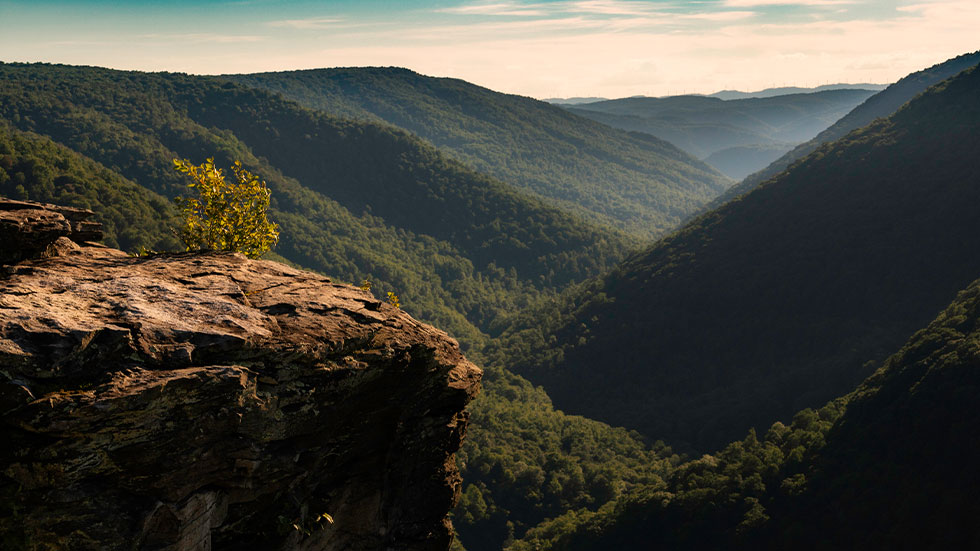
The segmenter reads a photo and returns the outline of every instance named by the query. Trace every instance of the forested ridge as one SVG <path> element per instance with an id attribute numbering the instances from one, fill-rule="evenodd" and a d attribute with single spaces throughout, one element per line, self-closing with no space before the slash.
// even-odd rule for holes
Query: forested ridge
<path id="1" fill-rule="evenodd" d="M 472 421 L 458 461 L 465 481 L 454 517 L 459 547 L 475 551 L 510 549 L 719 548 L 818 549 L 878 546 L 880 542 L 899 548 L 970 548 L 980 544 L 973 530 L 977 419 L 975 403 L 980 283 L 971 284 L 946 311 L 890 359 L 885 359 L 980 274 L 977 234 L 980 69 L 969 71 L 927 92 L 892 116 L 826 145 L 778 177 L 616 265 L 639 243 L 635 237 L 568 213 L 469 166 L 375 116 L 372 122 L 340 118 L 300 106 L 274 94 L 215 78 L 46 65 L 0 64 L 0 195 L 92 208 L 107 230 L 107 245 L 174 249 L 171 199 L 187 184 L 172 168 L 172 157 L 238 159 L 269 183 L 274 198 L 270 218 L 282 226 L 282 240 L 272 256 L 348 282 L 373 281 L 375 294 L 397 291 L 409 313 L 452 332 L 477 364 L 486 365 L 483 393 L 470 407 Z M 608 419 L 621 429 L 561 409 Z M 516 367 L 544 388 L 513 372 Z"/>
<path id="2" fill-rule="evenodd" d="M 645 134 L 629 133 L 568 113 L 561 108 L 526 97 L 502 94 L 456 79 L 427 77 L 402 68 L 340 68 L 225 76 L 237 82 L 279 93 L 308 107 L 346 117 L 387 122 L 414 133 L 467 164 L 539 196 L 560 207 L 598 223 L 617 227 L 643 239 L 662 236 L 732 183 L 716 171 L 671 144 Z"/>
<path id="3" fill-rule="evenodd" d="M 510 548 L 514 550 L 599 550 L 619 548 L 722 549 L 968 549 L 980 546 L 980 532 L 975 521 L 980 509 L 974 494 L 979 481 L 975 467 L 980 451 L 975 435 L 980 428 L 980 412 L 975 399 L 980 385 L 980 280 L 969 285 L 931 324 L 916 333 L 857 389 L 817 410 L 803 410 L 787 425 L 777 422 L 760 438 L 754 431 L 716 453 L 680 465 L 663 473 L 663 482 L 644 486 L 602 507 L 599 512 L 573 511 L 539 526 Z"/>
<path id="4" fill-rule="evenodd" d="M 134 252 L 139 246 L 157 250 L 175 250 L 178 244 L 170 229 L 175 212 L 172 203 L 165 197 L 141 187 L 90 159 L 35 133 L 19 131 L 10 127 L 5 121 L 0 121 L 0 196 L 94 209 L 96 220 L 102 224 L 105 244 Z"/>
<path id="5" fill-rule="evenodd" d="M 91 208 L 105 225 L 106 243 L 132 252 L 140 248 L 175 251 L 179 246 L 171 230 L 175 213 L 170 198 L 186 192 L 186 181 L 173 170 L 171 158 L 215 156 L 219 165 L 238 159 L 267 182 L 272 192 L 271 219 L 281 225 L 281 241 L 269 258 L 287 261 L 354 284 L 368 278 L 378 296 L 394 290 L 410 313 L 452 332 L 476 361 L 487 334 L 500 330 L 508 315 L 556 293 L 563 286 L 610 266 L 637 242 L 623 233 L 582 221 L 489 177 L 477 174 L 400 130 L 377 123 L 360 123 L 315 113 L 277 97 L 212 78 L 46 65 L 2 64 L 0 72 L 0 195 Z M 569 507 L 596 507 L 634 485 L 656 479 L 665 462 L 679 460 L 665 445 L 652 450 L 633 433 L 555 411 L 545 393 L 504 369 L 487 370 L 485 391 L 471 407 L 474 420 L 459 461 L 467 483 L 456 517 L 457 528 L 469 549 L 496 549 L 544 519 L 558 515 Z"/>
<path id="6" fill-rule="evenodd" d="M 799 145 L 775 160 L 764 169 L 749 175 L 741 182 L 727 190 L 711 203 L 712 207 L 751 190 L 762 182 L 776 175 L 791 165 L 814 151 L 821 145 L 841 138 L 850 132 L 868 124 L 877 118 L 889 116 L 914 97 L 926 89 L 975 65 L 980 61 L 980 51 L 971 53 L 963 54 L 928 68 L 910 74 L 870 97 L 836 122 L 811 139 Z"/>
<path id="7" fill-rule="evenodd" d="M 495 342 L 490 361 L 505 365 L 544 386 L 558 408 L 629 428 L 686 449 L 712 450 L 754 426 L 760 429 L 805 407 L 814 407 L 848 391 L 871 372 L 871 362 L 881 360 L 980 272 L 980 246 L 974 238 L 980 227 L 974 213 L 980 203 L 978 139 L 980 72 L 973 68 L 923 94 L 897 113 L 825 146 L 753 192 L 695 220 L 687 227 L 631 258 L 605 276 L 582 285 L 519 321 Z"/>
<path id="8" fill-rule="evenodd" d="M 292 262 L 352 282 L 370 279 L 378 292 L 397 291 L 409 311 L 449 330 L 470 345 L 479 342 L 500 316 L 583 277 L 598 273 L 623 256 L 637 242 L 622 232 L 584 222 L 506 184 L 473 171 L 403 131 L 381 124 L 345 120 L 308 110 L 272 94 L 210 77 L 113 71 L 95 68 L 42 65 L 5 64 L 0 65 L 0 115 L 14 129 L 41 134 L 99 163 L 122 178 L 169 198 L 182 192 L 186 182 L 172 169 L 171 159 L 216 157 L 220 165 L 238 159 L 268 183 L 273 193 L 272 216 L 282 227 L 282 239 L 276 253 Z M 34 198 L 37 192 L 24 186 L 2 191 L 21 198 Z M 148 234 L 138 244 L 151 247 L 164 237 Z"/>

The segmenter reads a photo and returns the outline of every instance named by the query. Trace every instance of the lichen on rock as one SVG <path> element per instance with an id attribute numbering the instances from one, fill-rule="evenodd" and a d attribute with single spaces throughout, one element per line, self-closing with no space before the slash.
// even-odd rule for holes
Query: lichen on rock
<path id="1" fill-rule="evenodd" d="M 464 408 L 478 390 L 481 371 L 463 357 L 454 339 L 355 287 L 337 284 L 322 276 L 230 253 L 164 254 L 134 259 L 116 250 L 63 241 L 52 255 L 46 246 L 72 234 L 53 232 L 50 243 L 18 256 L 36 256 L 0 267 L 0 408 L 6 445 L 0 451 L 0 546 L 4 549 L 263 549 L 447 549 L 452 536 L 447 514 L 459 495 L 460 480 L 453 456 L 464 436 L 467 418 Z M 57 219 L 40 213 L 37 220 Z"/>

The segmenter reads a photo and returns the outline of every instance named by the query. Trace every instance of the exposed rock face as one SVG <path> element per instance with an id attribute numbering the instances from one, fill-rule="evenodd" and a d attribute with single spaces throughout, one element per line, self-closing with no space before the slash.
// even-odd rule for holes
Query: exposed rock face
<path id="1" fill-rule="evenodd" d="M 60 237 L 66 237 L 77 243 L 102 240 L 103 235 L 100 223 L 88 220 L 95 214 L 89 210 L 25 201 L 17 201 L 0 198 L 0 264 L 11 263 L 43 254 L 49 245 L 53 243 Z"/>
<path id="2" fill-rule="evenodd" d="M 467 417 L 463 408 L 478 390 L 481 372 L 462 356 L 454 340 L 363 291 L 275 263 L 225 253 L 171 254 L 134 259 L 116 250 L 74 245 L 63 238 L 49 255 L 0 268 L 0 408 L 4 443 L 0 456 L 0 549 L 211 550 L 447 549 L 451 528 L 445 516 L 458 497 L 460 482 L 453 455 L 463 438 Z"/>

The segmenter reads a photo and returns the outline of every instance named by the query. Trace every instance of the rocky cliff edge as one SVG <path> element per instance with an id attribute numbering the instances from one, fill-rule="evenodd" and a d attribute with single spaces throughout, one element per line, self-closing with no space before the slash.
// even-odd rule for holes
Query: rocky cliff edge
<path id="1" fill-rule="evenodd" d="M 166 254 L 137 258 L 86 242 L 98 234 L 84 211 L 0 200 L 0 395 L 3 442 L 0 455 L 0 548 L 96 550 L 447 549 L 452 528 L 446 516 L 459 494 L 460 480 L 453 455 L 461 443 L 468 418 L 464 408 L 478 390 L 481 371 L 462 356 L 455 340 L 368 293 L 315 274 L 230 253 Z"/>

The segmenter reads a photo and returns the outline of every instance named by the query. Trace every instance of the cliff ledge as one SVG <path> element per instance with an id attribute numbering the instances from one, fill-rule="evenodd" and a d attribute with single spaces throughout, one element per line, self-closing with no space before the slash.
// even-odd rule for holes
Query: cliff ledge
<path id="1" fill-rule="evenodd" d="M 0 453 L 0 548 L 96 550 L 447 549 L 452 529 L 446 516 L 459 494 L 460 478 L 453 460 L 466 428 L 466 405 L 478 391 L 481 371 L 462 356 L 455 340 L 361 290 L 279 264 L 226 253 L 166 254 L 137 258 L 87 242 L 97 229 L 78 212 L 0 200 L 0 230 L 24 239 L 4 238 L 0 272 L 0 416 L 5 444 Z"/>

